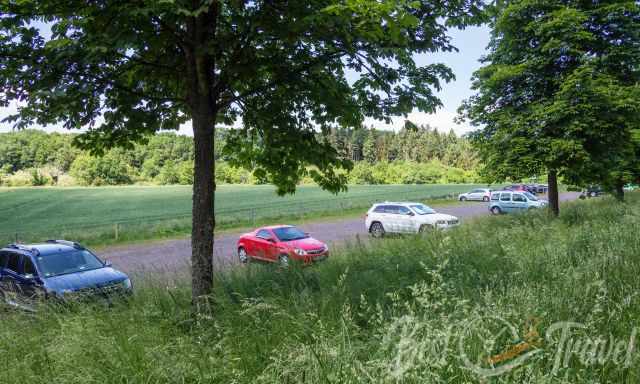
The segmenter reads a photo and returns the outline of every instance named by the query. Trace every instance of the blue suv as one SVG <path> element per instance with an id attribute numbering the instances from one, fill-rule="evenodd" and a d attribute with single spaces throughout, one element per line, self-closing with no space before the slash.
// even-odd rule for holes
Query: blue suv
<path id="1" fill-rule="evenodd" d="M 101 260 L 90 251 L 77 243 L 61 240 L 50 240 L 42 244 L 26 245 L 12 244 L 0 250 L 0 300 L 11 306 L 26 309 L 33 309 L 33 305 L 41 298 L 54 298 L 67 299 L 85 297 L 104 296 L 108 297 L 114 294 L 127 294 L 132 292 L 132 283 L 126 274 L 112 268 L 110 264 Z"/>

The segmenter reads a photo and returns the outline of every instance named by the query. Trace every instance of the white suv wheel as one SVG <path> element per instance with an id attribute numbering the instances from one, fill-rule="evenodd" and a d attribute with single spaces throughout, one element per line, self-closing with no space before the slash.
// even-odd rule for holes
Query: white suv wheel
<path id="1" fill-rule="evenodd" d="M 371 225 L 370 232 L 374 238 L 380 238 L 384 236 L 385 232 L 385 231 L 381 223 L 377 222 L 375 222 Z"/>

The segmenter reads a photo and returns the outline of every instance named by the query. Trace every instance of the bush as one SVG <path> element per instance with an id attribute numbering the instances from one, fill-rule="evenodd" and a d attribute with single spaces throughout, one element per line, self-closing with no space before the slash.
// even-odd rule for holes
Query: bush
<path id="1" fill-rule="evenodd" d="M 51 184 L 51 179 L 47 176 L 43 174 L 38 170 L 34 168 L 31 172 L 32 179 L 31 182 L 32 187 L 33 186 L 44 186 L 48 184 Z"/>
<path id="2" fill-rule="evenodd" d="M 354 184 L 376 184 L 376 181 L 373 176 L 372 169 L 371 165 L 366 162 L 362 161 L 355 164 L 353 169 L 348 173 L 348 179 L 349 183 Z"/>
<path id="3" fill-rule="evenodd" d="M 164 166 L 160 170 L 156 178 L 159 183 L 164 185 L 173 184 L 178 184 L 180 179 L 179 171 L 177 166 L 174 162 L 169 160 L 165 162 Z"/>
<path id="4" fill-rule="evenodd" d="M 4 178 L 6 186 L 11 187 L 19 187 L 32 186 L 33 177 L 31 173 L 25 170 L 19 170 L 14 173 L 9 175 Z"/>
<path id="5" fill-rule="evenodd" d="M 71 175 L 84 185 L 92 185 L 96 186 L 107 185 L 112 185 L 131 184 L 132 180 L 131 171 L 126 161 L 113 152 L 109 152 L 103 157 L 94 157 L 87 154 L 80 155 L 76 158 L 71 166 Z"/>
<path id="6" fill-rule="evenodd" d="M 217 162 L 216 165 L 216 182 L 220 184 L 256 184 L 256 180 L 251 173 L 243 168 L 236 167 L 232 166 L 225 162 Z"/>
<path id="7" fill-rule="evenodd" d="M 58 175 L 56 185 L 62 187 L 76 186 L 78 183 L 76 179 L 70 175 L 65 173 Z"/>
<path id="8" fill-rule="evenodd" d="M 6 185 L 6 179 L 11 173 L 11 171 L 12 167 L 8 164 L 5 165 L 1 166 L 0 167 L 0 186 Z"/>
<path id="9" fill-rule="evenodd" d="M 194 165 L 193 161 L 182 161 L 178 166 L 178 183 L 184 185 L 192 185 L 194 178 Z"/>

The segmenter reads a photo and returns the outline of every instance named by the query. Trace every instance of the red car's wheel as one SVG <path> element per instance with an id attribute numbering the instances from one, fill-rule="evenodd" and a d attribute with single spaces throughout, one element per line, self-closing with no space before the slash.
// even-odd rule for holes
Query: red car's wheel
<path id="1" fill-rule="evenodd" d="M 243 263 L 248 263 L 250 259 L 246 251 L 243 247 L 239 247 L 238 250 L 238 257 L 240 262 Z"/>
<path id="2" fill-rule="evenodd" d="M 488 196 L 484 196 L 483 199 L 484 202 L 489 202 L 489 197 Z"/>

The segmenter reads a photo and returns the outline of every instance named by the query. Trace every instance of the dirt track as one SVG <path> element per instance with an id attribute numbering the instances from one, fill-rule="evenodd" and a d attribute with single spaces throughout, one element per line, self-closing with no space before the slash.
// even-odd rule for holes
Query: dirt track
<path id="1" fill-rule="evenodd" d="M 109 247 L 98 254 L 102 257 L 111 261 L 115 267 L 129 273 L 151 271 L 175 271 L 187 266 L 191 253 L 191 246 L 189 238 L 173 240 L 162 240 L 150 243 Z M 350 218 L 340 220 L 320 221 L 299 225 L 303 230 L 310 233 L 315 237 L 330 244 L 337 244 L 350 240 L 354 240 L 356 236 L 367 237 L 362 218 Z M 236 242 L 241 233 L 216 235 L 214 253 L 217 267 L 236 263 L 235 248 Z M 489 214 L 486 203 L 478 202 L 468 202 L 464 203 L 454 203 L 450 205 L 438 207 L 436 211 L 453 215 L 462 219 Z M 578 193 L 562 193 L 559 200 L 563 201 L 577 199 Z"/>

